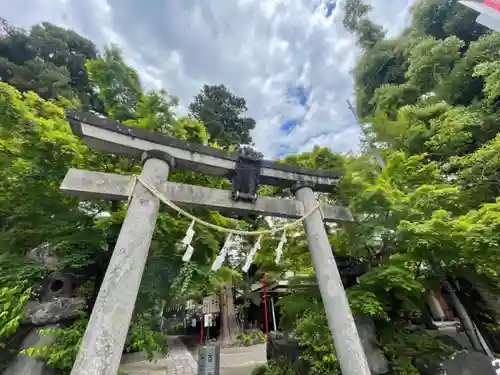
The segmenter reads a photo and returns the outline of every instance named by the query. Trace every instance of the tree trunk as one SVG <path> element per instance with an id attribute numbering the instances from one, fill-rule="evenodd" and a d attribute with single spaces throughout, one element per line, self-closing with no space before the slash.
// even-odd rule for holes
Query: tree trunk
<path id="1" fill-rule="evenodd" d="M 221 331 L 221 336 L 220 340 L 223 347 L 231 346 L 234 342 L 237 334 L 237 326 L 236 317 L 234 313 L 234 305 L 233 288 L 232 284 L 226 284 L 221 288 L 220 295 Z"/>

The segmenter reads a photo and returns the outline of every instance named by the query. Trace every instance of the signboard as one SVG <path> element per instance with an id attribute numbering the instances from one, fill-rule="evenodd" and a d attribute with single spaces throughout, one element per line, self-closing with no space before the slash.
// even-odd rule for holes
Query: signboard
<path id="1" fill-rule="evenodd" d="M 186 301 L 185 309 L 188 310 L 195 310 L 197 307 L 198 306 L 194 300 L 190 300 Z"/>
<path id="2" fill-rule="evenodd" d="M 216 345 L 204 345 L 199 348 L 198 369 L 198 375 L 219 375 L 220 369 L 220 347 Z"/>
<path id="3" fill-rule="evenodd" d="M 203 314 L 212 314 L 219 313 L 220 311 L 219 301 L 219 297 L 216 295 L 212 295 L 210 296 L 204 297 L 202 310 Z"/>

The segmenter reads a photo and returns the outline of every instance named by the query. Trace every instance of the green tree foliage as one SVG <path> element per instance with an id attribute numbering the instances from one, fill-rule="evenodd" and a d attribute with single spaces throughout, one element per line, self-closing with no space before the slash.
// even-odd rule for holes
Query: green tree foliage
<path id="1" fill-rule="evenodd" d="M 466 7 L 454 0 L 432 0 L 420 1 L 414 3 L 412 11 L 412 25 L 415 31 L 420 35 L 427 35 L 439 39 L 444 39 L 452 35 L 468 43 L 477 39 L 488 32 L 488 28 L 476 22 L 477 13 Z"/>
<path id="2" fill-rule="evenodd" d="M 78 293 L 92 306 L 105 270 L 95 266 L 95 259 L 108 259 L 126 212 L 126 205 L 100 201 L 82 201 L 77 198 L 69 198 L 60 193 L 59 186 L 68 169 L 72 167 L 123 174 L 140 173 L 139 161 L 108 154 L 91 152 L 71 131 L 64 114 L 65 107 L 80 107 L 83 93 L 94 93 L 87 107 L 127 124 L 202 144 L 210 143 L 204 124 L 192 118 L 175 115 L 176 99 L 163 90 L 144 92 L 136 71 L 126 64 L 118 47 L 110 45 L 100 57 L 96 51 L 92 56 L 82 55 L 81 67 L 86 80 L 82 92 L 72 78 L 64 88 L 42 80 L 40 71 L 36 72 L 30 82 L 36 80 L 40 83 L 37 87 L 17 85 L 15 76 L 7 83 L 0 83 L 0 162 L 1 166 L 0 233 L 0 284 L 3 288 L 1 307 L 0 313 L 6 328 L 1 333 L 7 341 L 18 326 L 22 304 L 29 295 L 28 286 L 35 284 L 50 272 L 80 269 L 85 281 Z M 177 246 L 190 222 L 181 217 L 160 213 L 125 349 L 129 351 L 145 350 L 149 356 L 154 352 L 166 350 L 163 334 L 154 331 L 163 301 L 177 300 L 181 303 L 189 298 L 201 299 L 206 294 L 217 292 L 228 285 L 242 283 L 242 273 L 226 266 L 216 273 L 210 272 L 210 266 L 225 239 L 223 235 L 203 227 L 196 228 L 195 251 L 190 265 L 183 265 L 181 259 L 184 250 Z M 33 27 L 30 33 L 9 27 L 2 40 L 5 45 L 4 54 L 18 65 L 30 64 L 29 56 L 40 62 L 43 57 L 62 69 L 65 41 L 72 49 L 68 53 L 74 56 L 87 47 L 73 32 L 53 27 L 49 24 Z M 25 354 L 44 357 L 54 367 L 68 369 L 71 365 L 88 317 L 83 315 L 68 326 L 48 333 L 58 335 L 54 344 L 27 350 Z M 240 116 L 246 107 L 244 100 L 224 90 L 220 93 L 236 125 L 227 119 L 225 136 L 219 135 L 219 141 L 225 148 L 236 149 L 243 143 L 251 143 L 249 133 L 255 121 Z M 205 186 L 228 187 L 228 180 L 191 173 L 173 171 L 170 180 Z M 25 257 L 29 251 L 42 244 L 50 247 L 59 260 L 59 264 L 51 266 L 32 263 Z M 247 222 L 229 219 L 215 212 L 197 212 L 207 220 L 223 226 L 244 228 L 248 226 Z M 232 289 L 229 288 L 227 316 L 228 340 L 232 340 L 238 334 L 232 303 Z M 39 52 L 16 60 L 16 55 L 30 52 L 34 37 L 39 39 Z M 13 45 L 19 40 L 19 50 Z"/>
<path id="3" fill-rule="evenodd" d="M 397 85 L 405 83 L 404 75 L 408 65 L 407 56 L 407 48 L 409 41 L 403 37 L 399 39 L 382 40 L 361 56 L 357 63 L 354 71 L 356 87 L 356 107 L 359 115 L 363 117 L 373 113 L 373 108 L 378 105 L 372 101 L 375 94 L 375 90 L 385 84 L 390 85 Z"/>
<path id="4" fill-rule="evenodd" d="M 241 145 L 252 144 L 252 139 L 250 133 L 255 128 L 255 119 L 243 116 L 247 109 L 245 99 L 234 95 L 223 85 L 204 85 L 200 92 L 189 106 L 190 115 L 195 119 L 201 122 L 206 126 L 211 142 L 216 143 L 226 148 L 232 145 Z"/>
<path id="5" fill-rule="evenodd" d="M 104 51 L 103 57 L 96 60 L 90 60 L 86 62 L 86 68 L 92 83 L 97 89 L 99 97 L 104 104 L 104 110 L 110 117 L 119 121 L 127 121 L 135 118 L 135 110 L 142 96 L 142 89 L 138 74 L 135 70 L 124 62 L 121 51 L 116 46 L 112 46 Z"/>
<path id="6" fill-rule="evenodd" d="M 419 2 L 414 6 L 411 26 L 400 36 L 391 40 L 382 40 L 360 58 L 355 71 L 358 113 L 365 117 L 373 142 L 412 154 L 426 152 L 433 158 L 445 159 L 450 156 L 468 154 L 498 133 L 497 82 L 497 68 L 499 33 L 478 33 L 477 37 L 459 38 L 456 33 L 449 35 L 430 31 L 435 29 L 454 30 L 455 16 L 447 8 L 461 5 L 454 2 L 436 0 L 429 2 Z M 433 23 L 429 21 L 431 8 L 437 17 Z"/>
<path id="7" fill-rule="evenodd" d="M 20 354 L 44 359 L 47 364 L 57 369 L 64 370 L 70 369 L 72 366 L 78 350 L 80 342 L 88 322 L 88 318 L 82 317 L 71 324 L 67 327 L 63 328 L 48 328 L 40 330 L 40 334 L 45 335 L 52 335 L 58 337 L 53 345 L 37 345 L 33 347 L 22 350 Z"/>
<path id="8" fill-rule="evenodd" d="M 282 162 L 289 164 L 292 164 L 307 168 L 326 170 L 339 173 L 343 173 L 345 168 L 344 164 L 345 162 L 344 157 L 338 154 L 334 154 L 327 148 L 323 148 L 316 145 L 311 152 L 305 152 L 301 154 L 287 156 Z"/>
<path id="9" fill-rule="evenodd" d="M 3 341 L 17 330 L 20 324 L 22 316 L 21 315 L 24 305 L 31 296 L 31 289 L 21 285 L 12 288 L 4 287 L 0 290 L 0 323 L 2 327 L 0 330 L 0 349 L 5 348 L 5 344 Z"/>
<path id="10" fill-rule="evenodd" d="M 458 189 L 448 184 L 441 177 L 438 165 L 434 162 L 426 163 L 424 155 L 407 158 L 403 153 L 397 153 L 388 158 L 386 169 L 379 175 L 372 173 L 373 165 L 368 162 L 346 160 L 347 172 L 334 196 L 337 201 L 349 205 L 356 216 L 356 224 L 346 226 L 340 230 L 332 228 L 330 238 L 337 255 L 342 255 L 361 260 L 366 264 L 368 271 L 361 276 L 357 282 L 349 281 L 348 296 L 354 313 L 370 316 L 375 320 L 379 335 L 385 339 L 383 347 L 396 374 L 405 374 L 410 372 L 397 372 L 396 367 L 402 366 L 408 352 L 398 351 L 395 340 L 413 342 L 413 350 L 416 354 L 420 347 L 416 344 L 425 340 L 434 348 L 426 354 L 434 354 L 434 360 L 447 351 L 445 347 L 438 351 L 439 347 L 422 329 L 415 332 L 405 330 L 405 324 L 422 324 L 422 316 L 425 309 L 424 298 L 425 286 L 436 285 L 433 277 L 436 273 L 429 269 L 428 274 L 418 270 L 430 255 L 423 251 L 413 253 L 401 239 L 401 226 L 404 221 L 419 222 L 431 218 L 435 209 L 445 207 L 451 212 L 458 214 L 464 210 L 457 197 Z M 293 294 L 280 300 L 283 316 L 281 324 L 294 332 L 295 337 L 304 350 L 303 357 L 313 364 L 315 374 L 335 373 L 338 368 L 317 286 L 303 287 L 306 279 L 311 286 L 313 272 L 304 239 L 299 237 L 291 241 L 286 254 L 286 265 L 299 274 L 292 286 Z"/>
<path id="11" fill-rule="evenodd" d="M 496 104 L 498 99 L 500 96 L 500 85 L 499 81 L 500 75 L 500 61 L 496 60 L 497 61 L 491 61 L 479 64 L 475 67 L 474 74 L 475 77 L 482 77 L 485 82 L 484 93 L 488 101 L 492 104 Z"/>
<path id="12" fill-rule="evenodd" d="M 497 60 L 499 58 L 500 36 L 496 31 L 485 35 L 476 41 L 470 43 L 467 50 L 462 54 L 461 58 L 452 69 L 448 78 L 441 85 L 436 88 L 436 91 L 443 99 L 452 104 L 469 105 L 477 98 L 482 98 L 483 82 L 480 76 L 474 75 L 475 70 L 480 64 Z"/>
<path id="13" fill-rule="evenodd" d="M 0 214 L 2 222 L 2 230 L 0 237 L 2 249 L 21 254 L 38 246 L 47 240 L 49 236 L 54 242 L 77 241 L 87 237 L 85 231 L 92 226 L 91 221 L 80 209 L 77 201 L 63 196 L 59 190 L 57 181 L 61 181 L 70 166 L 83 166 L 86 149 L 71 132 L 63 110 L 54 103 L 45 101 L 32 92 L 23 95 L 6 83 L 0 83 L 0 129 L 1 139 L 0 144 L 2 155 L 1 159 L 2 166 L 0 174 L 1 183 Z"/>
<path id="14" fill-rule="evenodd" d="M 413 47 L 410 52 L 408 69 L 406 73 L 406 78 L 410 84 L 420 88 L 422 93 L 426 93 L 448 76 L 455 63 L 460 59 L 460 51 L 464 43 L 455 36 L 453 36 L 440 40 L 428 37 L 423 38 L 420 42 Z"/>
<path id="15" fill-rule="evenodd" d="M 479 203 L 486 202 L 491 202 L 496 197 L 500 196 L 500 156 L 498 153 L 500 146 L 500 136 L 496 136 L 492 141 L 486 143 L 480 148 L 473 153 L 460 157 L 452 157 L 450 164 L 450 169 L 455 169 L 459 170 L 457 182 L 462 186 L 470 191 L 474 198 L 474 201 Z"/>
<path id="16" fill-rule="evenodd" d="M 178 126 L 174 111 L 177 102 L 177 98 L 170 96 L 165 90 L 144 92 L 137 72 L 125 62 L 121 51 L 117 46 L 106 48 L 102 57 L 94 60 L 88 60 L 85 65 L 90 79 L 90 86 L 98 93 L 98 97 L 103 104 L 102 112 L 111 118 L 124 123 L 171 135 L 178 135 L 179 132 L 184 133 L 183 126 Z"/>
<path id="17" fill-rule="evenodd" d="M 88 76 L 84 66 L 86 60 L 97 58 L 97 50 L 94 44 L 73 31 L 61 28 L 47 22 L 33 26 L 29 32 L 13 27 L 2 19 L 1 24 L 0 47 L 0 74 L 2 81 L 7 82 L 23 92 L 30 90 L 36 92 L 44 99 L 55 98 L 59 96 L 71 97 L 75 95 L 84 105 L 91 106 L 93 101 L 93 94 L 88 84 Z"/>
<path id="18" fill-rule="evenodd" d="M 371 6 L 364 3 L 360 0 L 347 0 L 344 7 L 345 11 L 344 21 L 343 22 L 345 28 L 356 35 L 358 39 L 358 44 L 364 49 L 370 49 L 378 42 L 384 38 L 385 32 L 382 27 L 371 21 L 367 16 L 371 10 Z"/>
<path id="19" fill-rule="evenodd" d="M 410 86 L 416 88 L 423 94 L 433 91 L 441 98 L 453 104 L 468 104 L 482 92 L 481 79 L 472 76 L 476 65 L 481 62 L 494 60 L 499 49 L 494 47 L 499 33 L 488 33 L 487 29 L 475 22 L 477 14 L 456 1 L 441 0 L 419 1 L 413 5 L 411 25 L 399 37 L 392 39 L 381 39 L 368 48 L 358 61 L 355 70 L 357 105 L 358 114 L 363 117 L 373 115 L 375 109 L 379 112 L 381 107 L 374 99 L 376 90 L 387 85 L 399 85 L 404 84 L 406 89 Z M 344 22 L 347 28 L 358 36 L 355 20 L 367 17 L 369 8 L 360 1 L 348 1 Z M 411 95 L 405 104 L 413 104 L 415 99 Z"/>
<path id="20" fill-rule="evenodd" d="M 484 286 L 494 294 L 498 294 L 500 244 L 497 234 L 499 202 L 498 179 L 499 162 L 498 117 L 498 44 L 499 33 L 489 32 L 474 22 L 476 16 L 455 1 L 418 1 L 413 8 L 411 25 L 398 37 L 388 40 L 382 39 L 364 49 L 354 72 L 358 111 L 364 117 L 367 134 L 387 161 L 383 171 L 366 155 L 344 159 L 343 167 L 346 172 L 336 192 L 322 199 L 349 205 L 357 224 L 329 227 L 330 241 L 337 257 L 346 256 L 365 265 L 365 272 L 356 280 L 344 279 L 352 310 L 357 314 L 372 317 L 376 327 L 378 343 L 389 361 L 392 374 L 419 374 L 415 366 L 438 361 L 452 350 L 429 335 L 429 313 L 424 301 L 427 291 L 439 287 L 443 280 L 452 279 L 466 280 L 479 288 Z M 303 357 L 312 364 L 312 373 L 325 374 L 336 373 L 338 369 L 310 259 L 304 238 L 298 232 L 288 244 L 283 267 L 296 273 L 291 294 L 280 301 L 283 328 L 290 330 L 303 349 Z M 368 15 L 369 7 L 357 0 L 347 3 L 345 26 L 359 37 L 359 21 Z M 288 157 L 286 162 L 322 168 L 312 152 Z M 490 328 L 480 328 L 483 335 Z M 484 303 L 495 306 L 493 300 Z M 499 322 L 492 318 L 497 328 Z"/>
<path id="21" fill-rule="evenodd" d="M 102 274 L 96 279 L 87 264 L 97 253 L 110 258 L 105 248 L 110 237 L 115 237 L 126 212 L 126 207 L 119 205 L 114 208 L 107 202 L 82 202 L 75 198 L 68 198 L 59 192 L 59 186 L 65 174 L 70 167 L 111 171 L 117 173 L 138 173 L 139 167 L 138 162 L 90 152 L 82 142 L 72 134 L 61 105 L 72 105 L 67 101 L 45 101 L 33 92 L 21 93 L 6 83 L 0 83 L 1 185 L 0 215 L 1 279 L 4 294 L 20 301 L 13 292 L 26 290 L 26 282 L 35 283 L 50 272 L 70 268 L 81 268 L 90 283 L 90 289 L 97 289 Z M 181 252 L 171 250 L 184 233 L 187 221 L 161 213 L 144 280 L 145 284 L 138 301 L 127 347 L 136 350 L 142 349 L 151 353 L 161 345 L 165 350 L 164 341 L 152 331 L 153 319 L 152 313 L 157 307 L 158 301 L 169 296 L 168 286 L 179 273 Z M 174 117 L 172 108 L 161 93 L 145 93 L 141 91 L 135 108 L 133 124 L 155 131 L 173 131 L 179 137 L 204 144 L 208 140 L 203 125 L 191 119 Z M 85 325 L 83 317 L 68 327 L 57 331 L 58 338 L 53 346 L 37 349 L 32 355 L 41 355 L 56 367 L 69 367 Z M 58 265 L 50 267 L 30 263 L 25 256 L 31 249 L 45 243 L 49 244 L 59 259 Z M 18 309 L 13 301 L 2 304 L 2 316 L 6 319 L 3 334 L 12 334 L 18 323 Z M 219 238 L 206 231 L 208 238 L 201 236 L 200 243 L 204 250 L 199 253 L 209 258 L 219 249 Z M 178 179 L 195 179 L 188 176 L 173 176 Z M 99 217 L 101 212 L 111 212 L 110 216 Z M 169 265 L 169 273 L 165 274 L 165 265 Z"/>
<path id="22" fill-rule="evenodd" d="M 34 285 L 50 272 L 76 264 L 80 267 L 85 265 L 93 251 L 100 248 L 103 237 L 93 229 L 93 218 L 84 212 L 77 200 L 65 197 L 59 191 L 59 184 L 69 167 L 83 166 L 88 150 L 72 133 L 66 120 L 63 109 L 54 102 L 43 100 L 33 92 L 23 94 L 5 83 L 0 83 L 0 115 L 1 181 L 0 220 L 1 224 L 0 237 L 0 252 L 1 283 L 3 290 L 26 291 L 21 299 L 12 296 L 11 302 L 1 301 L 2 313 L 12 317 L 9 309 L 30 297 L 29 287 Z M 60 260 L 58 267 L 50 267 L 32 263 L 24 257 L 30 249 L 46 244 L 55 249 Z M 12 335 L 16 333 L 8 328 L 6 334 Z M 9 323 L 6 327 L 15 327 L 18 323 Z M 17 310 L 19 320 L 22 305 Z M 88 208 L 93 209 L 93 205 L 89 203 Z"/>

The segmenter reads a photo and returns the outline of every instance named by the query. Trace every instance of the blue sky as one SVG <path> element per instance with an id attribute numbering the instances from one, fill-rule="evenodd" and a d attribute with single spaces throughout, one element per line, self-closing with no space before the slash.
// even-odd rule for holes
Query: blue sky
<path id="1" fill-rule="evenodd" d="M 359 148 L 360 131 L 346 104 L 347 99 L 352 98 L 353 84 L 350 72 L 359 54 L 353 38 L 342 28 L 343 0 L 95 0 L 0 0 L 0 16 L 19 26 L 25 27 L 41 21 L 48 21 L 74 30 L 92 40 L 100 47 L 112 42 L 120 45 L 128 62 L 138 70 L 144 85 L 150 88 L 163 88 L 180 98 L 179 114 L 186 113 L 187 106 L 203 84 L 225 84 L 230 90 L 246 99 L 250 115 L 258 121 L 253 137 L 258 149 L 270 158 L 311 150 L 314 145 L 328 146 L 335 152 L 354 152 Z M 397 34 L 409 20 L 408 11 L 411 0 L 370 0 L 373 10 L 371 18 L 385 27 L 391 36 Z"/>

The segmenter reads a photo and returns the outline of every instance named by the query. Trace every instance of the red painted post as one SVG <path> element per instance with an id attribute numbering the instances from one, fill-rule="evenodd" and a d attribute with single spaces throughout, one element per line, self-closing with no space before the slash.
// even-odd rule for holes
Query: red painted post
<path id="1" fill-rule="evenodd" d="M 204 344 L 203 343 L 203 335 L 204 331 L 203 333 L 204 317 L 202 313 L 200 320 L 200 345 Z"/>

